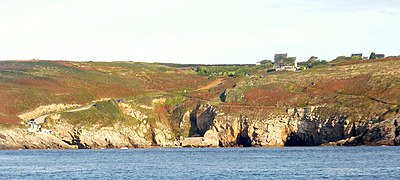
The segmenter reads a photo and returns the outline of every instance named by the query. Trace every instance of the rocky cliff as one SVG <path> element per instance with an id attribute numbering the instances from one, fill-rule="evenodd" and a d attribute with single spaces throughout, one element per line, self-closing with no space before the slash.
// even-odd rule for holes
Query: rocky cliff
<path id="1" fill-rule="evenodd" d="M 400 127 L 398 122 L 400 115 L 398 111 L 390 111 L 390 114 L 386 113 L 376 119 L 353 119 L 344 115 L 333 114 L 327 115 L 324 107 L 318 107 L 313 106 L 304 108 L 290 108 L 286 110 L 286 114 L 280 115 L 272 115 L 263 118 L 257 117 L 238 115 L 240 116 L 233 116 L 228 114 L 215 112 L 215 116 L 212 122 L 201 141 L 196 143 L 196 146 L 219 146 L 227 147 L 240 146 L 248 147 L 251 146 L 304 146 L 327 145 L 398 145 L 400 137 L 399 132 Z M 208 112 L 210 108 L 206 106 L 203 112 Z"/>
<path id="2" fill-rule="evenodd" d="M 111 126 L 105 126 L 93 124 L 89 126 L 80 124 L 74 125 L 68 122 L 61 114 L 57 113 L 49 116 L 46 128 L 52 129 L 50 133 L 38 132 L 28 132 L 26 128 L 6 128 L 0 129 L 0 148 L 5 149 L 38 148 L 42 149 L 51 148 L 121 148 L 126 147 L 131 148 L 156 146 L 169 147 L 233 147 L 237 146 L 248 147 L 252 146 L 259 147 L 282 146 L 349 145 L 400 145 L 399 129 L 400 114 L 398 110 L 390 110 L 381 115 L 371 119 L 355 119 L 345 115 L 327 113 L 328 109 L 324 107 L 288 108 L 281 114 L 271 114 L 265 117 L 255 116 L 251 114 L 231 114 L 219 111 L 217 107 L 206 104 L 199 104 L 193 109 L 186 112 L 180 120 L 181 130 L 188 132 L 186 136 L 176 137 L 174 130 L 168 122 L 158 121 L 149 124 L 146 114 L 126 104 L 119 104 L 125 114 L 136 118 L 140 123 L 132 124 L 115 123 Z"/>
<path id="3" fill-rule="evenodd" d="M 110 62 L 106 63 L 90 62 L 44 61 L 14 61 L 0 62 L 0 148 L 6 149 L 33 148 L 109 148 L 162 146 L 163 147 L 193 147 L 272 146 L 357 145 L 399 145 L 400 73 L 400 58 L 394 57 L 374 60 L 334 62 L 298 72 L 281 71 L 277 72 L 267 71 L 264 66 L 241 66 L 231 65 L 217 66 L 153 64 L 129 62 Z"/>

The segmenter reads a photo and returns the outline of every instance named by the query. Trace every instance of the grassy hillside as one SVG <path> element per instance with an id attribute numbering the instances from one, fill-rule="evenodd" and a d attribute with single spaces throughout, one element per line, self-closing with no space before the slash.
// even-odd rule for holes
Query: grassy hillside
<path id="1" fill-rule="evenodd" d="M 76 62 L 54 61 L 0 61 L 0 122 L 16 124 L 20 121 L 16 115 L 33 109 L 41 105 L 54 104 L 52 103 L 84 104 L 96 99 L 107 98 L 130 97 L 146 93 L 157 92 L 161 93 L 175 91 L 180 91 L 196 89 L 213 81 L 205 77 L 198 76 L 192 71 L 176 69 L 164 65 L 144 63 L 122 62 Z"/>
<path id="2" fill-rule="evenodd" d="M 67 119 L 69 121 L 68 123 L 75 125 L 84 125 L 91 126 L 95 124 L 99 124 L 110 125 L 114 124 L 118 122 L 124 123 L 125 122 L 133 121 L 133 119 L 128 116 L 124 115 L 123 113 L 118 106 L 117 102 L 113 100 L 109 100 L 107 101 L 103 101 L 97 102 L 93 108 L 87 110 L 75 112 L 65 112 L 61 114 L 63 118 Z"/>
<path id="3" fill-rule="evenodd" d="M 299 72 L 278 72 L 270 73 L 262 78 L 253 78 L 241 81 L 236 87 L 229 90 L 227 94 L 228 104 L 223 107 L 236 109 L 241 106 L 250 108 L 261 107 L 274 109 L 277 107 L 303 107 L 312 105 L 317 106 L 325 106 L 330 107 L 333 111 L 348 112 L 348 116 L 356 116 L 360 114 L 372 117 L 383 112 L 396 107 L 400 101 L 400 59 L 382 59 L 384 60 L 362 61 L 350 61 L 318 67 Z"/>
<path id="4" fill-rule="evenodd" d="M 266 73 L 269 67 L 255 66 L 217 66 L 156 64 L 131 62 L 78 62 L 56 61 L 0 61 L 0 124 L 17 124 L 20 120 L 17 115 L 34 109 L 42 105 L 62 103 L 71 104 L 86 104 L 93 100 L 104 98 L 124 98 L 136 101 L 140 104 L 146 104 L 154 98 L 166 97 L 166 109 L 160 108 L 156 111 L 172 113 L 174 107 L 187 103 L 193 106 L 193 102 L 200 100 L 208 102 L 227 112 L 257 114 L 264 117 L 266 113 L 277 113 L 288 107 L 325 106 L 335 111 L 346 112 L 350 116 L 373 116 L 394 108 L 399 107 L 400 97 L 400 59 L 391 58 L 370 61 L 346 61 L 317 67 L 299 72 L 278 72 Z M 98 107 L 86 113 L 95 114 L 105 117 L 107 110 Z M 105 119 L 123 119 L 123 117 L 109 117 Z M 112 111 L 112 104 L 103 104 Z M 230 74 L 240 74 L 240 76 L 227 76 Z M 70 116 L 78 116 L 78 112 Z M 73 120 L 81 118 L 69 117 Z M 121 114 L 114 111 L 114 115 Z M 88 117 L 86 119 L 97 119 Z"/>

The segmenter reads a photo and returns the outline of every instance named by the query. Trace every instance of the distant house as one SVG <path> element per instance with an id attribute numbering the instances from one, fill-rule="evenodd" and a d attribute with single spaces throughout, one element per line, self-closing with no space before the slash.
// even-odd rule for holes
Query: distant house
<path id="1" fill-rule="evenodd" d="M 361 53 L 353 53 L 351 56 L 352 59 L 362 59 L 363 58 L 363 54 Z"/>
<path id="2" fill-rule="evenodd" d="M 290 70 L 295 71 L 297 67 L 296 58 L 297 57 L 288 57 L 288 54 L 286 53 L 284 54 L 275 54 L 274 57 L 274 67 L 276 71 L 286 70 Z"/>
<path id="3" fill-rule="evenodd" d="M 33 120 L 35 119 L 31 119 L 28 123 L 29 127 L 28 131 L 31 132 L 39 132 L 41 129 L 41 125 L 35 124 L 37 123 Z"/>
<path id="4" fill-rule="evenodd" d="M 361 53 L 354 53 L 350 56 L 353 57 L 361 57 L 361 59 L 363 54 Z"/>
<path id="5" fill-rule="evenodd" d="M 376 54 L 377 59 L 385 58 L 385 54 Z"/>
<path id="6" fill-rule="evenodd" d="M 28 130 L 30 131 L 28 132 L 41 132 L 42 130 L 42 124 L 46 122 L 46 119 L 48 115 L 44 115 L 42 116 L 41 116 L 35 119 L 30 119 L 32 120 L 28 121 L 28 125 L 30 126 Z"/>
<path id="7" fill-rule="evenodd" d="M 374 52 L 372 52 L 368 59 L 370 60 L 379 59 L 385 58 L 385 55 L 383 54 L 377 54 Z"/>

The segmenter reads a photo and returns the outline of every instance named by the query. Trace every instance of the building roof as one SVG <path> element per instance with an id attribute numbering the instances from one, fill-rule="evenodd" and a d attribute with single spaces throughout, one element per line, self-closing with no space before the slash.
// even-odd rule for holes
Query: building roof
<path id="1" fill-rule="evenodd" d="M 362 57 L 363 53 L 354 53 L 350 56 L 353 57 L 357 56 Z"/>
<path id="2" fill-rule="evenodd" d="M 49 115 L 44 115 L 42 116 L 41 116 L 35 119 L 34 122 L 37 124 L 42 124 L 46 121 L 46 117 Z"/>

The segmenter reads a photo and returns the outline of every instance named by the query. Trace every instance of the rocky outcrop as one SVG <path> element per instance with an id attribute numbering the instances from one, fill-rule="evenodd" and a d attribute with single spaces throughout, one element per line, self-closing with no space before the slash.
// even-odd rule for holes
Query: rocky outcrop
<path id="1" fill-rule="evenodd" d="M 159 122 L 158 123 L 157 121 L 156 126 L 153 130 L 153 140 L 158 146 L 167 147 L 173 147 L 180 146 L 180 144 L 172 134 L 173 134 L 170 128 L 166 127 L 166 126 Z"/>
<path id="2" fill-rule="evenodd" d="M 5 128 L 0 129 L 0 149 L 47 149 L 51 148 L 52 149 L 62 149 L 75 148 L 75 146 L 71 146 L 62 141 L 62 140 L 51 134 L 41 133 L 32 133 L 27 131 L 27 129 L 21 128 L 9 128 L 5 129 Z"/>
<path id="3" fill-rule="evenodd" d="M 288 121 L 282 120 L 281 119 L 263 120 L 251 119 L 247 117 L 235 117 L 227 115 L 221 115 L 216 118 L 212 127 L 207 133 L 217 134 L 220 146 L 228 147 L 237 146 L 242 146 L 246 147 L 253 146 L 283 146 L 287 137 L 289 133 L 288 125 Z"/>
<path id="4" fill-rule="evenodd" d="M 358 120 L 343 113 L 332 113 L 328 108 L 321 106 L 317 107 L 313 106 L 302 108 L 288 108 L 284 114 L 278 114 L 270 113 L 264 116 L 257 116 L 250 114 L 231 114 L 218 111 L 216 107 L 206 104 L 197 106 L 192 110 L 185 110 L 179 122 L 178 127 L 182 136 L 177 138 L 170 124 L 165 121 L 157 121 L 149 123 L 148 115 L 136 108 L 125 104 L 120 104 L 122 112 L 138 121 L 127 124 L 119 123 L 108 126 L 96 124 L 90 126 L 76 125 L 69 124 L 67 120 L 63 119 L 62 115 L 57 113 L 49 115 L 50 122 L 46 125 L 53 133 L 32 133 L 21 127 L 0 129 L 0 149 L 19 149 L 32 148 L 36 149 L 57 148 L 121 148 L 126 147 L 131 148 L 157 146 L 166 147 L 229 147 L 240 146 L 245 147 L 254 146 L 258 147 L 281 146 L 307 146 L 324 145 L 328 146 L 375 145 L 400 145 L 400 114 L 398 110 L 389 110 L 376 118 L 364 119 L 361 115 Z"/>
<path id="5" fill-rule="evenodd" d="M 148 118 L 147 115 L 138 110 L 134 108 L 129 104 L 125 103 L 119 103 L 119 107 L 120 107 L 123 113 L 136 119 L 140 121 L 143 121 L 147 119 Z M 139 106 L 142 108 L 146 108 L 147 107 L 143 105 Z"/>
<path id="6" fill-rule="evenodd" d="M 69 145 L 77 146 L 77 148 L 119 148 L 126 147 L 131 148 L 144 147 L 148 147 L 152 145 L 151 139 L 151 135 L 150 125 L 143 123 L 132 126 L 128 126 L 120 124 L 116 124 L 110 127 L 102 127 L 99 125 L 93 125 L 92 127 L 76 126 L 67 123 L 61 119 L 57 123 L 51 126 L 51 129 L 53 129 L 54 135 Z"/>
<path id="7" fill-rule="evenodd" d="M 331 142 L 324 145 L 342 145 L 346 146 L 363 145 L 374 145 L 372 146 L 381 145 L 391 145 L 398 146 L 400 143 L 400 137 L 399 133 L 400 129 L 399 123 L 400 119 L 400 115 L 398 112 L 385 119 L 373 119 L 368 122 L 366 122 L 357 126 L 353 124 L 352 126 L 352 136 L 342 140 L 335 142 Z"/>
<path id="8" fill-rule="evenodd" d="M 195 110 L 190 113 L 190 117 L 191 127 L 189 136 L 204 136 L 205 132 L 210 128 L 213 123 L 214 119 L 218 112 L 217 111 L 214 106 L 213 106 L 207 104 L 203 105 L 198 105 Z"/>
<path id="9" fill-rule="evenodd" d="M 285 115 L 270 115 L 265 118 L 256 118 L 249 116 L 234 116 L 222 113 L 220 114 L 213 108 L 203 108 L 203 112 L 196 109 L 196 114 L 204 113 L 209 114 L 210 109 L 214 109 L 214 113 L 206 122 L 212 121 L 205 134 L 213 134 L 212 138 L 205 136 L 196 140 L 186 141 L 184 145 L 187 146 L 204 147 L 203 143 L 209 141 L 214 142 L 218 138 L 218 145 L 223 147 L 242 146 L 246 147 L 251 146 L 304 146 L 327 145 L 399 145 L 399 127 L 400 117 L 399 113 L 392 112 L 391 116 L 380 117 L 376 120 L 353 119 L 345 115 L 325 113 L 326 108 L 310 106 L 305 108 L 288 108 Z"/>
<path id="10" fill-rule="evenodd" d="M 219 140 L 218 133 L 214 133 L 216 132 L 210 130 L 205 133 L 204 137 L 190 137 L 184 138 L 181 142 L 181 146 L 184 147 L 219 147 Z"/>

